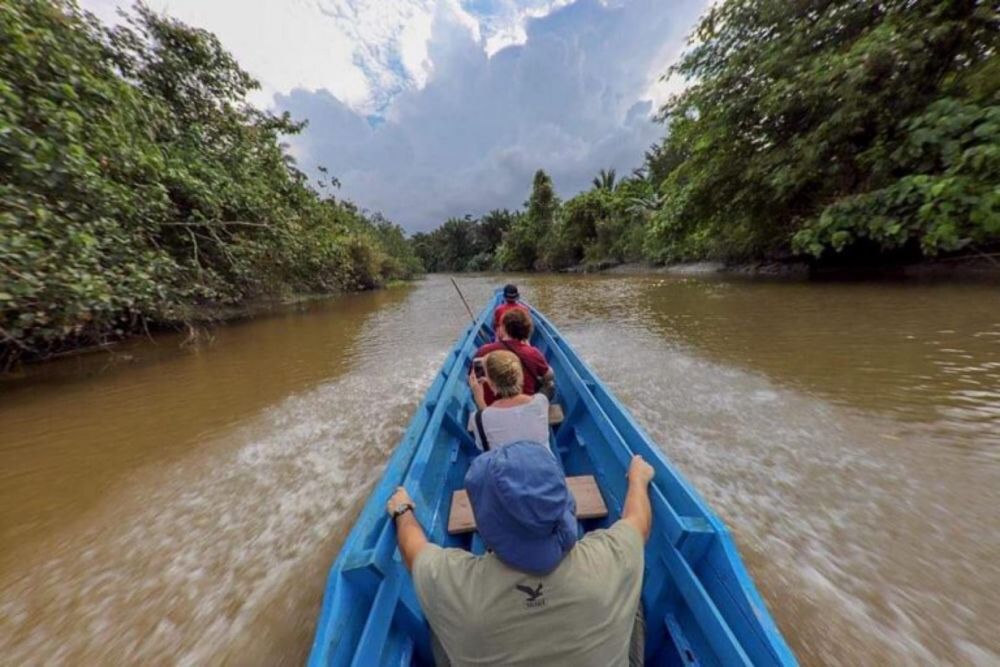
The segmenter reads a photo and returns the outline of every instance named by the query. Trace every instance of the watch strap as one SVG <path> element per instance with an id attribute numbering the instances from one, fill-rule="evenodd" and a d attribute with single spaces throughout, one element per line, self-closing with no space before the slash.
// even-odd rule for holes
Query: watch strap
<path id="1" fill-rule="evenodd" d="M 393 510 L 392 517 L 394 520 L 406 513 L 414 510 L 414 505 L 411 503 L 404 503 Z"/>

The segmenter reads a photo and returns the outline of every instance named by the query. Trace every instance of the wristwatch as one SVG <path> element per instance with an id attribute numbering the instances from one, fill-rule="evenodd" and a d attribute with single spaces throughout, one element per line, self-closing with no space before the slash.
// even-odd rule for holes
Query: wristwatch
<path id="1" fill-rule="evenodd" d="M 401 503 L 394 508 L 391 515 L 394 520 L 406 513 L 406 512 L 414 510 L 414 505 L 411 503 L 405 503 Z"/>

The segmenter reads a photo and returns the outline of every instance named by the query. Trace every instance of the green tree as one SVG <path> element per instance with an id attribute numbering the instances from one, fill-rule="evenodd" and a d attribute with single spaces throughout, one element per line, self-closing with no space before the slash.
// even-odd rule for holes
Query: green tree
<path id="1" fill-rule="evenodd" d="M 67 0 L 21 0 L 0 5 L 0 369 L 23 357 L 40 357 L 66 347 L 100 342 L 157 324 L 173 324 L 193 316 L 195 308 L 218 302 L 237 303 L 249 297 L 298 291 L 339 290 L 372 287 L 416 269 L 410 248 L 385 221 L 369 221 L 351 204 L 318 197 L 283 149 L 281 138 L 302 128 L 286 115 L 274 116 L 250 107 L 244 96 L 257 86 L 211 34 L 158 15 L 139 4 L 133 19 L 111 30 Z"/>
<path id="2" fill-rule="evenodd" d="M 379 275 L 401 278 L 411 278 L 423 271 L 423 266 L 412 245 L 406 237 L 404 230 L 398 225 L 387 219 L 379 213 L 374 213 L 366 222 L 370 226 L 374 244 L 383 254 L 383 264 L 380 268 Z"/>
<path id="3" fill-rule="evenodd" d="M 651 251 L 660 261 L 695 256 L 748 257 L 799 250 L 821 255 L 828 249 L 847 251 L 869 247 L 885 250 L 916 245 L 927 254 L 996 241 L 996 197 L 998 136 L 994 120 L 998 102 L 997 58 L 1000 22 L 994 5 L 974 0 L 855 2 L 848 0 L 811 0 L 790 4 L 781 0 L 730 0 L 711 10 L 695 32 L 697 45 L 685 55 L 677 69 L 693 84 L 662 109 L 670 131 L 661 150 L 670 158 L 660 188 L 665 200 L 652 221 Z"/>
<path id="4" fill-rule="evenodd" d="M 609 191 L 613 191 L 615 189 L 616 181 L 616 170 L 612 168 L 607 170 L 603 169 L 600 170 L 598 176 L 593 179 L 592 184 L 595 189 L 601 189 Z"/>
<path id="5" fill-rule="evenodd" d="M 439 264 L 439 255 L 436 249 L 436 239 L 433 233 L 419 232 L 412 235 L 409 240 L 409 243 L 413 252 L 420 262 L 423 269 L 429 272 L 437 272 L 441 270 Z"/>
<path id="6" fill-rule="evenodd" d="M 583 260 L 587 249 L 596 240 L 598 224 L 610 215 L 613 192 L 600 186 L 569 199 L 563 206 L 557 223 L 546 242 L 543 254 L 547 266 L 554 269 L 560 269 L 578 264 Z"/>
<path id="7" fill-rule="evenodd" d="M 565 202 L 561 209 L 557 224 L 547 240 L 544 251 L 545 263 L 549 268 L 558 269 L 582 263 L 588 266 L 597 267 L 629 261 L 640 261 L 643 257 L 643 243 L 651 215 L 648 206 L 658 206 L 658 201 L 649 182 L 644 177 L 632 177 L 621 181 L 613 191 L 601 186 L 581 193 Z"/>
<path id="8" fill-rule="evenodd" d="M 486 252 L 492 255 L 502 242 L 504 236 L 513 223 L 516 216 L 506 209 L 501 210 L 493 210 L 480 218 L 476 227 L 477 241 L 477 249 L 481 252 Z"/>
<path id="9" fill-rule="evenodd" d="M 464 218 L 452 218 L 446 221 L 438 231 L 441 238 L 441 257 L 442 269 L 448 271 L 463 271 L 470 258 L 475 255 L 475 237 L 474 222 L 468 217 Z"/>
<path id="10" fill-rule="evenodd" d="M 550 177 L 542 170 L 538 170 L 534 177 L 531 195 L 526 203 L 527 211 L 513 222 L 498 252 L 498 262 L 502 269 L 516 271 L 528 271 L 543 267 L 538 263 L 542 256 L 540 250 L 552 227 L 560 205 Z"/>
<path id="11" fill-rule="evenodd" d="M 672 171 L 684 161 L 684 156 L 679 153 L 676 147 L 670 145 L 668 140 L 660 144 L 654 144 L 645 152 L 643 169 L 646 180 L 654 184 L 661 184 Z"/>

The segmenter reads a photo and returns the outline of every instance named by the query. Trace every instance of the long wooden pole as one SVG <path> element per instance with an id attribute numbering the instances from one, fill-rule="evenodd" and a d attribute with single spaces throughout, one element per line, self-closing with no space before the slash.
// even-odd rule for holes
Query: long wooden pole
<path id="1" fill-rule="evenodd" d="M 466 309 L 474 325 L 476 321 L 475 315 L 472 310 L 464 296 L 456 281 L 453 277 L 450 277 L 451 282 L 456 290 Z"/>
<path id="2" fill-rule="evenodd" d="M 474 326 L 476 323 L 476 318 L 469 304 L 465 298 L 454 277 L 449 276 L 451 281 L 466 309 Z M 477 332 L 477 336 L 482 335 L 485 340 L 489 342 L 489 336 L 482 326 L 481 326 Z"/>

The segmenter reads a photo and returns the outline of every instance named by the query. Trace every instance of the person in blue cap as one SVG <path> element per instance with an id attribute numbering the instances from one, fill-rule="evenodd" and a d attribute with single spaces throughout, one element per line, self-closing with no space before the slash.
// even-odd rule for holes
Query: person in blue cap
<path id="1" fill-rule="evenodd" d="M 647 490 L 654 470 L 640 455 L 633 458 L 628 473 L 628 488 L 621 519 L 609 528 L 590 532 L 579 540 L 574 501 L 559 465 L 546 447 L 524 441 L 486 452 L 473 461 L 464 480 L 479 532 L 490 551 L 482 556 L 430 543 L 412 512 L 414 502 L 400 486 L 387 505 L 396 522 L 399 547 L 423 610 L 440 645 L 451 665 L 557 665 L 588 666 L 628 665 L 630 644 L 640 599 L 644 562 L 644 546 L 653 519 Z"/>

